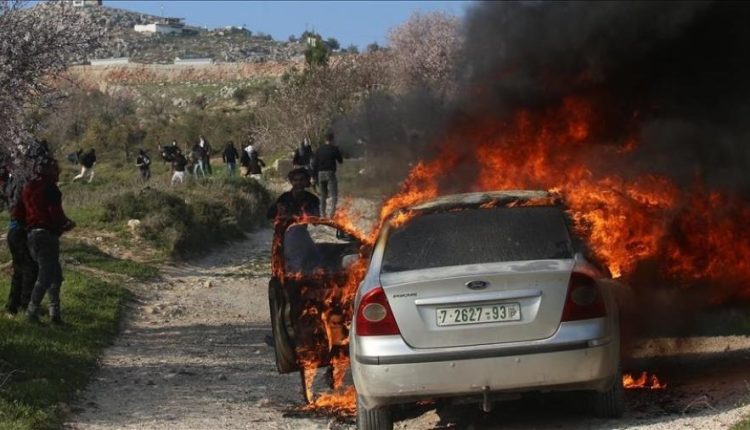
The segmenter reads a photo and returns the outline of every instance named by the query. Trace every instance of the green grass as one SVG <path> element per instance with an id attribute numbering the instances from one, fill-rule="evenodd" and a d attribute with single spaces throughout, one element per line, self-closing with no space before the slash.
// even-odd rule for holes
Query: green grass
<path id="1" fill-rule="evenodd" d="M 61 246 L 61 258 L 67 263 L 71 264 L 82 265 L 110 273 L 128 276 L 136 280 L 145 280 L 153 277 L 158 274 L 158 269 L 150 265 L 129 260 L 118 259 L 103 252 L 97 248 L 84 243 L 62 239 Z"/>
<path id="2" fill-rule="evenodd" d="M 97 359 L 103 348 L 109 344 L 116 335 L 123 303 L 131 296 L 125 288 L 77 271 L 65 270 L 61 297 L 63 317 L 68 322 L 67 326 L 60 328 L 48 325 L 46 316 L 40 325 L 28 324 L 21 316 L 0 319 L 0 376 L 0 382 L 10 373 L 8 380 L 0 390 L 0 429 L 50 429 L 59 428 L 64 417 L 60 406 L 73 400 L 78 390 L 83 389 L 97 365 Z M 8 278 L 3 274 L 0 295 L 7 298 L 8 288 Z"/>

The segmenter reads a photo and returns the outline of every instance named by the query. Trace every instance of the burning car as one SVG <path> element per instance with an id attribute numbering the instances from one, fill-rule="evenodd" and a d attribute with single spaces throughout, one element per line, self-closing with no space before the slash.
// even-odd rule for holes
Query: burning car
<path id="1" fill-rule="evenodd" d="M 357 420 L 359 429 L 393 428 L 390 406 L 427 399 L 459 398 L 462 402 L 475 400 L 488 412 L 500 395 L 533 391 L 588 391 L 596 415 L 615 418 L 623 414 L 624 398 L 620 367 L 620 341 L 618 311 L 613 291 L 621 286 L 589 257 L 584 244 L 571 233 L 570 223 L 559 196 L 534 190 L 446 195 L 393 214 L 381 228 L 364 278 L 356 293 L 350 343 L 352 373 L 357 393 Z"/>
<path id="2" fill-rule="evenodd" d="M 357 231 L 339 225 L 333 220 L 313 217 L 277 219 L 272 249 L 272 277 L 269 283 L 269 302 L 277 370 L 281 373 L 300 372 L 303 396 L 310 405 L 313 401 L 312 385 L 317 369 L 329 367 L 329 382 L 332 389 L 340 388 L 349 363 L 348 346 L 353 294 L 349 286 L 353 275 L 349 269 L 356 263 L 366 261 L 370 248 Z"/>

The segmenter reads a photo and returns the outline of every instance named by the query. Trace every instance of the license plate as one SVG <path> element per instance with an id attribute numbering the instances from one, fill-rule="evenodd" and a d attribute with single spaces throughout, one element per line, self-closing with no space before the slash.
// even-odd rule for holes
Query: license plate
<path id="1" fill-rule="evenodd" d="M 505 304 L 482 305 L 455 307 L 440 308 L 436 310 L 436 320 L 438 326 L 445 326 L 482 323 L 513 321 L 517 321 L 521 319 L 520 305 L 517 303 L 503 303 Z"/>

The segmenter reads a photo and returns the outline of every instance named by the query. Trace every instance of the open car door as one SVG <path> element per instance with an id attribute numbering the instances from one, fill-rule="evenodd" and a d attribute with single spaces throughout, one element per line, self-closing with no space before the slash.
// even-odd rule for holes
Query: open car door
<path id="1" fill-rule="evenodd" d="M 308 368 L 318 368 L 327 366 L 338 359 L 348 357 L 348 334 L 353 312 L 350 300 L 354 293 L 349 284 L 349 268 L 369 253 L 369 249 L 364 240 L 355 232 L 338 225 L 331 220 L 314 217 L 276 221 L 272 252 L 272 276 L 269 286 L 269 302 L 277 368 L 280 373 L 287 373 Z"/>

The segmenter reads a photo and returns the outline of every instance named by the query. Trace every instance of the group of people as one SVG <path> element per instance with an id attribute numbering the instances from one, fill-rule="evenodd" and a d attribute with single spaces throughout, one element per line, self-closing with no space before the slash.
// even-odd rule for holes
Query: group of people
<path id="1" fill-rule="evenodd" d="M 213 174 L 211 163 L 212 149 L 205 137 L 201 135 L 199 140 L 190 150 L 189 158 L 184 155 L 175 139 L 171 144 L 161 148 L 162 157 L 164 161 L 170 163 L 172 172 L 171 185 L 184 183 L 186 174 L 190 173 L 196 177 L 200 176 L 204 177 Z M 229 141 L 222 152 L 222 160 L 226 165 L 227 173 L 230 177 L 236 175 L 238 162 L 245 170 L 245 175 L 260 181 L 262 175 L 262 170 L 267 164 L 260 158 L 258 152 L 253 145 L 249 145 L 240 152 L 235 145 L 233 141 Z M 144 167 L 143 157 L 148 157 L 141 149 L 136 164 L 141 169 L 141 177 L 147 180 L 150 176 L 150 172 L 143 172 L 148 169 Z"/>
<path id="2" fill-rule="evenodd" d="M 61 317 L 60 294 L 63 278 L 59 257 L 59 237 L 65 232 L 75 228 L 75 223 L 66 216 L 62 207 L 62 195 L 57 185 L 59 178 L 60 170 L 57 162 L 48 151 L 43 141 L 36 147 L 44 149 L 30 155 L 32 170 L 23 174 L 11 173 L 6 164 L 0 172 L 0 200 L 9 211 L 10 221 L 7 237 L 8 246 L 12 257 L 12 274 L 9 298 L 6 307 L 6 312 L 11 315 L 25 311 L 26 318 L 31 322 L 38 322 L 41 304 L 45 294 L 48 295 L 50 320 L 52 324 L 64 324 Z"/>

